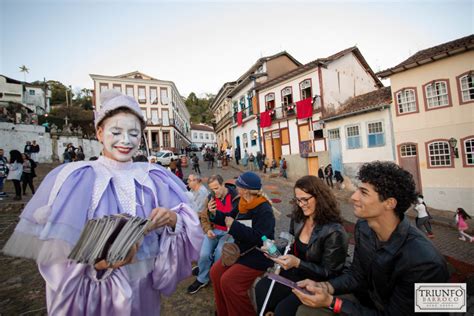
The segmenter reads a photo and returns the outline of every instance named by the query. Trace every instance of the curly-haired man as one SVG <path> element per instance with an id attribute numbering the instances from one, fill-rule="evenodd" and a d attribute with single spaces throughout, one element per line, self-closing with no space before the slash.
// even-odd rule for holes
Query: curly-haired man
<path id="1" fill-rule="evenodd" d="M 354 213 L 360 220 L 356 223 L 354 257 L 351 267 L 346 273 L 327 282 L 302 281 L 297 284 L 314 294 L 309 295 L 297 290 L 292 290 L 305 305 L 319 309 L 317 315 L 340 313 L 351 315 L 414 315 L 414 283 L 440 283 L 447 282 L 449 276 L 445 260 L 434 247 L 432 243 L 418 230 L 411 226 L 404 213 L 416 199 L 415 185 L 411 174 L 393 163 L 376 161 L 362 165 L 358 177 L 361 183 L 351 197 L 354 207 Z M 302 305 L 298 311 L 297 315 L 315 314 L 314 310 Z"/>

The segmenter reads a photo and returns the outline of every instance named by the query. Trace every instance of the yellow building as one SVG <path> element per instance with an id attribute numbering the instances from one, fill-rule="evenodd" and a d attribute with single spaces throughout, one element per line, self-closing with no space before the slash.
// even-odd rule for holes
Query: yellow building
<path id="1" fill-rule="evenodd" d="M 474 210 L 474 34 L 456 40 L 420 51 L 398 65 L 378 73 L 381 78 L 390 78 L 393 97 L 392 117 L 398 163 L 413 174 L 419 191 L 423 194 L 428 205 L 439 209 L 454 210 L 458 207 L 462 207 L 472 215 Z"/>

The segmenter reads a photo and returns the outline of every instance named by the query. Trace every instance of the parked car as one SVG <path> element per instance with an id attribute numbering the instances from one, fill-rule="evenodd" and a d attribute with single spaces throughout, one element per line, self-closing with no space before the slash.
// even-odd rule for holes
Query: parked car
<path id="1" fill-rule="evenodd" d="M 164 150 L 157 153 L 156 158 L 157 163 L 158 163 L 164 166 L 168 166 L 170 164 L 171 160 L 172 159 L 176 160 L 180 159 L 179 154 L 173 152 L 168 150 Z"/>
<path id="2" fill-rule="evenodd" d="M 194 144 L 190 144 L 192 145 L 188 145 L 188 151 L 195 152 L 199 151 L 199 148 Z"/>

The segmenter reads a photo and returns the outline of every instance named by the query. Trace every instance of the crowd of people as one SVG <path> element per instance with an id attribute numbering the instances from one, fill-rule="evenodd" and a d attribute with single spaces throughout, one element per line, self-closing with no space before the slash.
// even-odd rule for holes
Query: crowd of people
<path id="1" fill-rule="evenodd" d="M 343 313 L 349 315 L 410 315 L 414 313 L 414 283 L 445 283 L 449 277 L 445 259 L 420 229 L 411 226 L 405 212 L 415 203 L 424 205 L 410 173 L 391 162 L 375 162 L 364 164 L 358 172 L 359 185 L 351 197 L 357 221 L 354 234 L 355 246 L 352 261 L 348 260 L 348 238 L 338 204 L 331 188 L 333 173 L 331 164 L 324 169 L 323 177 L 305 176 L 297 180 L 293 186 L 292 212 L 288 232 L 295 237 L 285 249 L 279 248 L 281 255 L 273 256 L 263 242 L 275 240 L 275 218 L 272 203 L 263 190 L 261 177 L 255 171 L 267 169 L 266 156 L 243 153 L 235 152 L 235 159 L 255 166 L 240 174 L 234 184 L 226 183 L 221 175 L 215 173 L 203 184 L 198 155 L 192 154 L 190 161 L 193 171 L 184 179 L 180 160 L 172 160 L 168 168 L 133 158 L 138 150 L 145 124 L 139 105 L 133 98 L 111 90 L 101 93 L 101 108 L 95 118 L 97 137 L 103 146 L 102 154 L 97 160 L 80 163 L 65 163 L 48 174 L 22 213 L 20 221 L 3 250 L 6 254 L 35 259 L 46 284 L 48 314 L 52 315 L 67 314 L 155 315 L 160 313 L 160 297 L 174 292 L 178 283 L 192 273 L 197 278 L 186 290 L 191 295 L 212 282 L 216 315 L 321 315 Z M 131 247 L 125 260 L 112 264 L 105 259 L 89 264 L 69 261 L 68 256 L 88 221 L 118 214 L 122 216 L 138 216 L 149 220 L 142 240 Z M 33 160 L 17 151 L 10 152 L 10 159 L 5 161 L 1 150 L 0 166 L 7 166 L 2 176 L 19 182 L 18 172 L 34 173 Z M 231 151 L 218 152 L 206 149 L 202 154 L 210 170 L 214 167 L 212 157 L 223 162 L 231 158 Z M 456 218 L 461 239 L 474 239 L 465 233 L 469 216 L 463 209 L 458 209 Z M 286 178 L 286 162 L 284 158 L 268 164 L 271 169 L 279 168 L 282 176 Z M 273 267 L 286 281 L 275 284 L 266 272 Z M 419 207 L 419 228 L 424 227 L 430 235 L 423 208 Z M 67 162 L 78 161 L 75 147 L 68 145 L 65 151 L 71 155 Z M 26 176 L 23 189 L 33 183 Z"/>

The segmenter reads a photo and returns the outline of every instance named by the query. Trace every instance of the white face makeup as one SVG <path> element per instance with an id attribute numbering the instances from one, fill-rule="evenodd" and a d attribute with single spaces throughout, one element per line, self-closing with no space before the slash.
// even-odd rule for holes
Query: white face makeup
<path id="1" fill-rule="evenodd" d="M 103 155 L 108 158 L 122 162 L 126 162 L 131 160 L 133 156 L 139 148 L 141 137 L 141 127 L 139 119 L 135 115 L 128 113 L 119 113 L 105 120 L 101 127 L 98 128 L 97 133 L 98 139 L 103 142 Z"/>

